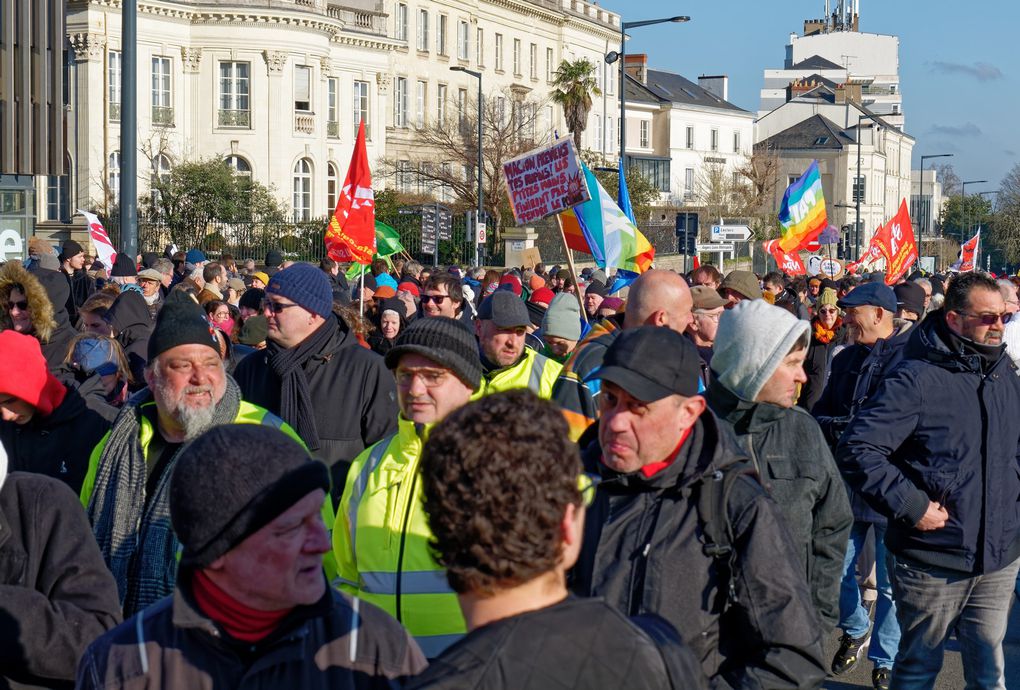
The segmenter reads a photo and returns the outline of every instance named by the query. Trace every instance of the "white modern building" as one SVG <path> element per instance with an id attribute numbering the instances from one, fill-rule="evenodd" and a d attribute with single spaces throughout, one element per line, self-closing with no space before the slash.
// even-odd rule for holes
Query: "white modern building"
<path id="1" fill-rule="evenodd" d="M 942 182 L 939 178 L 937 170 L 929 167 L 924 170 L 916 169 L 911 171 L 911 192 L 910 209 L 911 219 L 916 232 L 920 231 L 924 237 L 933 237 L 939 228 L 938 224 L 946 201 Z"/>

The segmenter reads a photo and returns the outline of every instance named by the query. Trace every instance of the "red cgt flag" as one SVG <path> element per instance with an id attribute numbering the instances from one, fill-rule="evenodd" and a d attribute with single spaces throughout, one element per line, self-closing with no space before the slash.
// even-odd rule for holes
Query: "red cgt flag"
<path id="1" fill-rule="evenodd" d="M 365 142 L 364 122 L 360 122 L 349 169 L 334 212 L 325 235 L 325 242 L 328 256 L 339 262 L 356 262 L 362 264 L 370 264 L 376 251 L 374 200 Z"/>
<path id="2" fill-rule="evenodd" d="M 918 259 L 918 253 L 907 205 L 904 198 L 896 215 L 875 234 L 872 242 L 879 247 L 887 262 L 886 275 L 886 285 L 894 285 Z"/>
<path id="3" fill-rule="evenodd" d="M 780 245 L 780 240 L 770 240 L 763 243 L 764 250 L 772 255 L 776 262 L 780 270 L 792 276 L 799 275 L 806 275 L 807 271 L 797 251 L 789 252 L 784 252 Z"/>

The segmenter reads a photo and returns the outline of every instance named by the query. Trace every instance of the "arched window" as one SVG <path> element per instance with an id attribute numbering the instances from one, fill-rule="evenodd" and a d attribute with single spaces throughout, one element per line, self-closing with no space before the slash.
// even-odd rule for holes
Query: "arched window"
<path id="1" fill-rule="evenodd" d="M 232 169 L 236 175 L 251 178 L 251 167 L 248 161 L 243 157 L 235 155 L 231 155 L 226 158 L 225 161 L 228 167 Z"/>
<path id="2" fill-rule="evenodd" d="M 108 162 L 108 189 L 111 199 L 113 205 L 119 205 L 120 199 L 120 180 L 121 156 L 119 151 L 115 151 L 109 155 Z"/>
<path id="3" fill-rule="evenodd" d="M 293 203 L 295 221 L 308 221 L 311 217 L 312 166 L 309 160 L 303 158 L 296 163 L 293 173 Z"/>
<path id="4" fill-rule="evenodd" d="M 329 163 L 327 169 L 327 190 L 328 204 L 327 215 L 331 215 L 335 210 L 338 198 L 339 182 L 339 176 L 337 166 L 333 163 Z"/>

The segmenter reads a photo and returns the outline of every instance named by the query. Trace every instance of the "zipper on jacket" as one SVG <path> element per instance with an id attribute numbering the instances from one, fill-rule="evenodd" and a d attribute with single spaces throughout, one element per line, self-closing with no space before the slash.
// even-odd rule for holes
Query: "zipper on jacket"
<path id="1" fill-rule="evenodd" d="M 401 603 L 402 595 L 402 570 L 405 547 L 406 536 L 411 509 L 414 498 L 418 476 L 416 470 L 412 476 L 409 498 L 406 504 L 403 522 L 401 529 L 396 573 L 395 594 L 395 608 L 397 621 L 403 623 Z"/>

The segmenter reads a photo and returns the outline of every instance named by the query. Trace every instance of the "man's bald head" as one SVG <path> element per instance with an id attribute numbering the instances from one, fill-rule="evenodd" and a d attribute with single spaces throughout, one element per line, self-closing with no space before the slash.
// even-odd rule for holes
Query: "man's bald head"
<path id="1" fill-rule="evenodd" d="M 668 270 L 657 269 L 644 272 L 630 287 L 624 321 L 624 329 L 635 328 L 645 325 L 667 327 L 682 334 L 691 321 L 692 317 L 693 298 L 687 282 L 678 274 Z"/>

